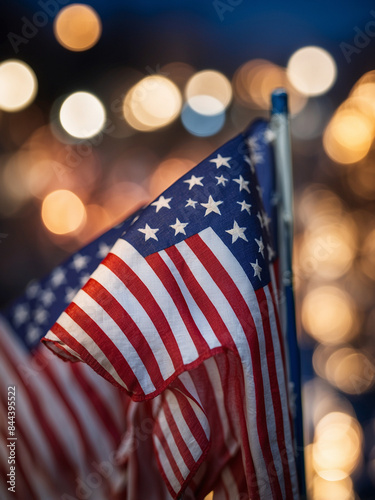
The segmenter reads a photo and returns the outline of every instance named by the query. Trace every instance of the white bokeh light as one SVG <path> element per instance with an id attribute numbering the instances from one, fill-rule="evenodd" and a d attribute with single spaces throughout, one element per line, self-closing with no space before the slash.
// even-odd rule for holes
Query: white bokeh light
<path id="1" fill-rule="evenodd" d="M 100 132 L 105 124 L 106 116 L 105 108 L 99 99 L 91 93 L 81 91 L 72 94 L 66 98 L 61 107 L 59 116 L 62 127 L 72 136 L 78 138 L 89 138 L 94 136 Z"/>

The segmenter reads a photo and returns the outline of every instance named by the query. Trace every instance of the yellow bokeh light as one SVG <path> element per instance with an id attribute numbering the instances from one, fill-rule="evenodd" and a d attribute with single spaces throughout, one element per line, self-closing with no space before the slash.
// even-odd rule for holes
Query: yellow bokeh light
<path id="1" fill-rule="evenodd" d="M 38 86 L 37 79 L 33 70 L 24 62 L 17 60 L 8 60 L 0 64 L 0 109 L 10 112 L 16 112 L 25 108 L 33 101 L 36 95 Z"/>
<path id="2" fill-rule="evenodd" d="M 357 420 L 347 414 L 339 412 L 331 412 L 323 417 L 318 423 L 315 430 L 315 435 L 313 447 L 313 462 L 315 470 L 319 473 L 326 471 L 327 478 L 329 475 L 328 471 L 331 471 L 331 481 L 338 478 L 338 471 L 348 474 L 352 473 L 359 463 L 362 453 L 362 430 Z"/>
<path id="3" fill-rule="evenodd" d="M 89 138 L 98 134 L 102 129 L 105 123 L 106 117 L 106 113 L 103 105 L 99 99 L 91 93 L 81 91 L 72 94 L 65 99 L 60 109 L 60 121 L 63 128 L 72 136 L 78 138 Z"/>
<path id="4" fill-rule="evenodd" d="M 82 4 L 72 4 L 62 9 L 55 18 L 54 27 L 55 37 L 62 46 L 72 51 L 84 51 L 89 49 L 95 45 L 101 36 L 102 28 L 100 19 L 96 11 L 90 6 Z"/>
<path id="5" fill-rule="evenodd" d="M 69 190 L 62 189 L 54 191 L 46 196 L 42 204 L 41 216 L 44 224 L 48 230 L 55 234 L 61 235 L 73 232 L 80 228 L 85 221 L 86 217 L 85 207 L 79 197 Z"/>
<path id="6" fill-rule="evenodd" d="M 339 479 L 334 481 L 318 475 L 314 477 L 312 488 L 311 500 L 339 500 L 355 500 L 355 494 L 354 494 L 352 481 L 349 477 L 345 477 L 340 480 Z"/>
<path id="7" fill-rule="evenodd" d="M 182 104 L 182 99 L 181 94 L 177 86 L 170 80 L 163 76 L 157 75 L 153 75 L 143 79 L 130 89 L 125 97 L 123 105 L 123 113 L 126 120 L 134 129 L 141 131 L 151 131 L 166 126 L 176 119 L 180 112 Z"/>
<path id="8" fill-rule="evenodd" d="M 366 156 L 371 146 L 373 140 L 374 126 L 371 120 L 365 115 L 353 109 L 340 109 L 334 116 L 324 132 L 323 141 L 324 148 L 327 154 L 333 161 L 344 164 L 348 164 L 358 162 Z"/>
<path id="9" fill-rule="evenodd" d="M 357 329 L 354 305 L 349 295 L 335 286 L 323 286 L 314 289 L 307 294 L 303 301 L 302 308 L 302 320 L 305 330 L 313 337 L 320 342 L 326 344 L 337 344 L 352 338 L 357 334 Z"/>
<path id="10" fill-rule="evenodd" d="M 308 96 L 317 96 L 325 93 L 331 88 L 335 81 L 337 76 L 337 70 L 335 61 L 327 51 L 319 47 L 313 46 L 308 46 L 297 50 L 290 58 L 287 65 L 287 76 L 292 85 L 302 94 Z"/>
<path id="11" fill-rule="evenodd" d="M 296 114 L 303 109 L 307 101 L 306 97 L 300 94 L 290 83 L 287 78 L 285 69 L 278 66 L 266 60 L 260 59 L 254 59 L 241 66 L 236 72 L 233 78 L 233 85 L 235 94 L 237 98 L 242 104 L 266 110 L 270 108 L 270 96 L 276 87 L 284 87 L 288 93 L 289 107 L 292 115 Z"/>
<path id="12" fill-rule="evenodd" d="M 187 83 L 185 90 L 186 99 L 190 107 L 197 113 L 210 116 L 222 113 L 228 106 L 232 98 L 232 88 L 230 83 L 226 76 L 218 71 L 210 70 L 205 70 L 197 73 L 192 76 Z"/>
<path id="13" fill-rule="evenodd" d="M 309 276 L 313 275 L 321 278 L 330 279 L 336 279 L 346 273 L 350 268 L 354 259 L 356 250 L 355 240 L 356 236 L 355 227 L 348 218 L 327 216 L 325 219 L 320 218 L 319 223 L 311 225 L 303 236 L 302 242 L 298 254 L 298 265 L 299 271 L 305 276 Z"/>
<path id="14" fill-rule="evenodd" d="M 330 355 L 326 363 L 325 372 L 328 380 L 342 391 L 347 393 L 356 395 L 361 394 L 367 391 L 373 386 L 375 378 L 375 367 L 366 354 L 350 347 L 343 347 Z"/>
<path id="15" fill-rule="evenodd" d="M 206 500 L 213 500 L 214 496 L 213 497 L 213 492 L 211 492 L 203 499 Z"/>

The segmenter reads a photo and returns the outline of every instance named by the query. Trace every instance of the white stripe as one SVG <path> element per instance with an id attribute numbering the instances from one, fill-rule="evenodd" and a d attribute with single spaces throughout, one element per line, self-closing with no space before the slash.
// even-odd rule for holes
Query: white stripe
<path id="1" fill-rule="evenodd" d="M 157 419 L 166 442 L 169 448 L 179 470 L 185 480 L 190 472 L 189 468 L 187 467 L 175 441 L 172 431 L 169 426 L 163 409 L 161 409 Z"/>
<path id="2" fill-rule="evenodd" d="M 92 278 L 99 282 L 120 304 L 127 312 L 131 311 L 131 318 L 138 327 L 151 349 L 158 364 L 164 380 L 168 379 L 174 373 L 174 367 L 169 354 L 160 336 L 158 331 L 143 307 L 118 277 L 106 266 L 100 265 L 98 269 L 93 273 Z"/>
<path id="3" fill-rule="evenodd" d="M 165 251 L 161 251 L 160 256 L 173 274 L 185 300 L 189 311 L 198 329 L 208 344 L 211 349 L 221 345 L 210 325 L 204 313 L 199 307 L 191 295 L 185 283 L 178 270 L 171 259 Z M 193 267 L 191 267 L 192 262 L 188 259 L 188 267 L 190 267 L 196 279 L 197 277 Z M 175 246 L 180 251 L 181 249 L 181 243 Z M 193 259 L 196 258 L 194 254 Z"/>
<path id="4" fill-rule="evenodd" d="M 186 389 L 199 404 L 202 408 L 203 407 L 197 389 L 189 371 L 184 371 L 186 372 L 181 373 L 178 378 Z"/>
<path id="5" fill-rule="evenodd" d="M 184 364 L 188 364 L 197 359 L 198 353 L 196 348 L 174 302 L 164 286 L 162 282 L 144 258 L 126 241 L 119 239 L 110 251 L 121 259 L 133 270 L 148 289 L 161 308 L 169 324 L 173 328 L 174 336 L 178 345 Z"/>
<path id="6" fill-rule="evenodd" d="M 272 298 L 270 291 L 267 288 L 265 291 L 269 308 L 274 313 L 270 315 L 270 324 L 273 340 L 273 344 L 275 347 L 275 360 L 277 376 L 280 393 L 281 403 L 283 416 L 284 432 L 290 474 L 292 482 L 293 496 L 296 500 L 299 500 L 298 483 L 298 479 L 294 454 L 292 449 L 291 449 L 293 441 L 291 431 L 287 401 L 288 401 L 288 393 L 285 384 L 285 374 L 284 367 L 280 345 L 277 326 Z"/>
<path id="7" fill-rule="evenodd" d="M 59 356 L 69 360 L 70 361 L 75 362 L 78 360 L 83 361 L 79 354 L 60 340 L 60 338 L 55 335 L 52 331 L 49 331 L 45 338 L 49 341 L 45 345 L 52 351 Z"/>
<path id="8" fill-rule="evenodd" d="M 154 433 L 153 438 L 154 444 L 156 448 L 158 454 L 160 458 L 160 463 L 164 471 L 165 476 L 167 477 L 171 486 L 176 494 L 180 490 L 181 486 L 179 482 L 174 473 L 169 461 L 159 440 Z"/>
<path id="9" fill-rule="evenodd" d="M 143 390 L 147 394 L 155 391 L 155 387 L 145 366 L 137 351 L 117 324 L 107 312 L 87 293 L 83 289 L 76 295 L 76 303 L 90 318 L 94 318 L 95 322 L 98 326 L 119 350 L 126 360 Z M 100 349 L 90 336 L 86 334 L 84 342 L 81 342 L 83 345 L 93 343 Z"/>
<path id="10" fill-rule="evenodd" d="M 59 318 L 58 322 L 62 328 L 63 328 L 68 332 L 74 332 L 74 339 L 83 346 L 96 360 L 119 384 L 127 389 L 125 382 L 121 378 L 112 364 L 100 348 L 74 320 L 64 311 Z M 46 338 L 49 339 L 49 333 Z"/>
<path id="11" fill-rule="evenodd" d="M 54 373 L 57 383 L 81 425 L 82 432 L 85 440 L 93 449 L 96 454 L 96 458 L 100 460 L 107 458 L 113 449 L 113 446 L 107 433 L 107 429 L 101 424 L 99 417 L 94 410 L 85 391 L 81 389 L 80 384 L 75 381 L 75 376 L 69 367 L 57 360 L 54 364 L 51 363 L 51 371 Z M 98 383 L 103 379 L 97 375 Z M 107 383 L 107 389 L 113 388 Z"/>
<path id="12" fill-rule="evenodd" d="M 201 456 L 203 452 L 199 444 L 193 435 L 183 415 L 177 399 L 174 393 L 170 390 L 166 390 L 166 400 L 169 406 L 172 415 L 176 423 L 176 425 L 179 431 L 195 461 L 197 462 Z M 198 419 L 207 437 L 208 422 L 201 409 L 198 416 Z M 196 415 L 197 414 L 196 405 L 191 399 L 184 395 L 191 407 Z M 201 423 L 203 418 L 203 424 Z"/>

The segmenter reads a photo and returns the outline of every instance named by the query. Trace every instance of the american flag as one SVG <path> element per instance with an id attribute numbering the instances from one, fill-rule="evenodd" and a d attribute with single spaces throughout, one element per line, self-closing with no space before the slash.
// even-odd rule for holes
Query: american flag
<path id="1" fill-rule="evenodd" d="M 213 499 L 295 499 L 299 498 L 288 397 L 284 350 L 279 323 L 273 265 L 275 255 L 271 236 L 271 219 L 264 209 L 254 164 L 257 160 L 251 135 L 240 134 L 203 161 L 127 222 L 127 226 L 110 251 L 61 315 L 42 341 L 65 360 L 83 361 L 115 386 L 124 390 L 132 399 L 128 430 L 118 454 L 127 470 L 127 499 L 170 498 L 150 478 L 162 477 L 171 498 L 203 498 L 213 490 Z M 146 421 L 149 431 L 144 430 L 142 440 L 138 431 Z"/>
<path id="2" fill-rule="evenodd" d="M 78 290 L 106 255 L 113 244 L 122 233 L 126 225 L 122 224 L 108 232 L 73 256 L 44 279 L 30 283 L 24 295 L 0 314 L 0 425 L 1 432 L 0 461 L 0 499 L 14 499 L 57 500 L 63 498 L 87 498 L 99 500 L 108 499 L 121 485 L 123 470 L 116 464 L 115 455 L 125 429 L 126 399 L 120 391 L 110 385 L 84 364 L 56 363 L 56 358 L 40 344 L 40 339 L 54 323 Z M 7 387 L 15 387 L 16 398 L 15 411 L 15 436 L 9 434 Z M 15 493 L 8 489 L 12 485 L 8 482 L 10 469 L 8 443 L 15 437 L 16 468 L 15 475 Z"/>

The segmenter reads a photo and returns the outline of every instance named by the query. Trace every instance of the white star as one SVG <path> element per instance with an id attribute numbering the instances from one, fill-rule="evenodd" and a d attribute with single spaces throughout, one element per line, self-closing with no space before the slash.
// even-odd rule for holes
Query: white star
<path id="1" fill-rule="evenodd" d="M 237 202 L 240 206 L 241 204 L 241 213 L 244 210 L 246 210 L 250 216 L 251 214 L 251 210 L 250 210 L 252 205 L 246 203 L 244 199 L 242 202 Z"/>
<path id="2" fill-rule="evenodd" d="M 40 299 L 41 301 L 45 307 L 49 307 L 55 300 L 55 295 L 50 288 L 45 290 L 43 290 L 40 294 Z"/>
<path id="3" fill-rule="evenodd" d="M 104 242 L 100 242 L 96 256 L 97 257 L 103 259 L 107 256 L 111 248 L 112 247 Z"/>
<path id="4" fill-rule="evenodd" d="M 16 326 L 18 326 L 24 323 L 29 317 L 29 308 L 27 304 L 21 303 L 16 306 L 14 310 L 13 319 Z"/>
<path id="5" fill-rule="evenodd" d="M 157 240 L 158 242 L 158 239 L 155 233 L 160 230 L 158 228 L 154 229 L 152 229 L 146 222 L 145 228 L 141 229 L 138 229 L 138 231 L 144 234 L 145 234 L 145 241 L 146 241 L 151 238 Z"/>
<path id="6" fill-rule="evenodd" d="M 258 259 L 257 258 L 255 263 L 250 263 L 253 268 L 254 272 L 254 277 L 257 276 L 260 280 L 261 278 L 261 274 L 262 268 L 260 267 L 258 263 Z"/>
<path id="7" fill-rule="evenodd" d="M 27 286 L 26 293 L 27 297 L 32 299 L 36 297 L 39 291 L 40 287 L 37 281 L 33 281 Z"/>
<path id="8" fill-rule="evenodd" d="M 275 137 L 275 133 L 269 128 L 266 128 L 264 132 L 264 139 L 266 143 L 269 143 L 274 141 L 276 136 Z"/>
<path id="9" fill-rule="evenodd" d="M 71 262 L 70 267 L 72 267 L 78 272 L 82 271 L 87 265 L 90 259 L 90 257 L 89 256 L 85 256 L 80 254 L 76 254 L 73 259 L 72 264 Z"/>
<path id="10" fill-rule="evenodd" d="M 70 287 L 67 287 L 65 290 L 65 302 L 67 303 L 71 303 L 73 300 L 77 292 L 77 290 Z"/>
<path id="11" fill-rule="evenodd" d="M 36 323 L 42 324 L 46 322 L 48 318 L 49 315 L 46 309 L 42 308 L 39 308 L 35 310 L 34 315 L 34 319 Z"/>
<path id="12" fill-rule="evenodd" d="M 216 178 L 218 182 L 217 181 L 217 185 L 223 185 L 225 188 L 225 182 L 229 182 L 227 181 L 229 180 L 222 175 L 220 177 L 216 176 L 214 177 Z"/>
<path id="13" fill-rule="evenodd" d="M 249 182 L 250 181 L 245 181 L 241 174 L 238 179 L 233 179 L 233 181 L 239 184 L 239 191 L 245 190 L 246 191 L 249 193 L 250 193 L 250 190 L 248 186 Z"/>
<path id="14" fill-rule="evenodd" d="M 263 223 L 269 233 L 269 226 L 271 222 L 271 218 L 270 217 L 269 218 L 267 213 L 263 213 Z"/>
<path id="15" fill-rule="evenodd" d="M 221 213 L 218 207 L 218 205 L 222 204 L 224 202 L 220 201 L 215 202 L 212 197 L 211 195 L 210 195 L 207 203 L 200 203 L 202 206 L 206 208 L 205 216 L 206 216 L 210 213 L 213 212 L 218 214 L 221 215 Z"/>
<path id="16" fill-rule="evenodd" d="M 194 208 L 194 209 L 196 208 L 195 205 L 199 202 L 192 200 L 190 197 L 187 201 L 186 199 L 187 202 L 185 206 L 185 207 L 189 207 L 190 206 Z"/>
<path id="17" fill-rule="evenodd" d="M 202 182 L 201 182 L 204 177 L 195 177 L 193 174 L 190 179 L 183 181 L 184 182 L 189 184 L 189 190 L 190 190 L 196 185 L 203 186 Z"/>
<path id="18" fill-rule="evenodd" d="M 230 164 L 229 166 L 229 161 L 233 158 L 229 157 L 222 157 L 219 153 L 215 159 L 208 160 L 211 161 L 209 162 L 215 163 L 216 167 L 218 168 L 222 166 L 227 166 L 225 167 L 231 168 Z"/>
<path id="19" fill-rule="evenodd" d="M 248 137 L 246 141 L 248 146 L 250 149 L 255 150 L 259 148 L 258 139 L 257 135 L 252 137 Z"/>
<path id="20" fill-rule="evenodd" d="M 50 280 L 51 284 L 54 288 L 59 286 L 66 282 L 65 273 L 65 272 L 61 267 L 57 267 L 53 272 Z"/>
<path id="21" fill-rule="evenodd" d="M 270 245 L 269 244 L 267 245 L 268 257 L 269 261 L 272 261 L 273 259 L 276 255 L 276 253 Z"/>
<path id="22" fill-rule="evenodd" d="M 235 221 L 234 220 L 233 228 L 229 230 L 226 230 L 226 232 L 230 234 L 232 237 L 232 243 L 234 243 L 239 238 L 244 239 L 242 240 L 248 241 L 245 235 L 244 236 L 244 231 L 248 228 L 244 227 L 239 227 L 238 223 Z"/>
<path id="23" fill-rule="evenodd" d="M 260 163 L 263 162 L 264 158 L 263 154 L 262 154 L 259 152 L 251 152 L 251 160 L 255 165 Z"/>
<path id="24" fill-rule="evenodd" d="M 26 336 L 26 340 L 30 343 L 32 343 L 39 339 L 41 335 L 41 333 L 40 329 L 32 325 L 29 325 L 27 329 Z"/>
<path id="25" fill-rule="evenodd" d="M 261 253 L 261 254 L 264 259 L 264 244 L 262 240 L 262 236 L 259 240 L 255 238 L 256 243 L 258 244 L 259 248 L 258 252 Z"/>
<path id="26" fill-rule="evenodd" d="M 158 200 L 152 203 L 151 204 L 151 205 L 156 207 L 156 212 L 158 212 L 161 208 L 165 207 L 166 208 L 171 209 L 169 202 L 170 202 L 172 198 L 167 198 L 169 199 L 164 198 L 164 196 L 160 196 Z"/>
<path id="27" fill-rule="evenodd" d="M 175 224 L 169 226 L 175 230 L 175 236 L 179 233 L 186 235 L 185 229 L 184 228 L 189 224 L 180 222 L 178 218 L 176 218 L 176 220 Z"/>

